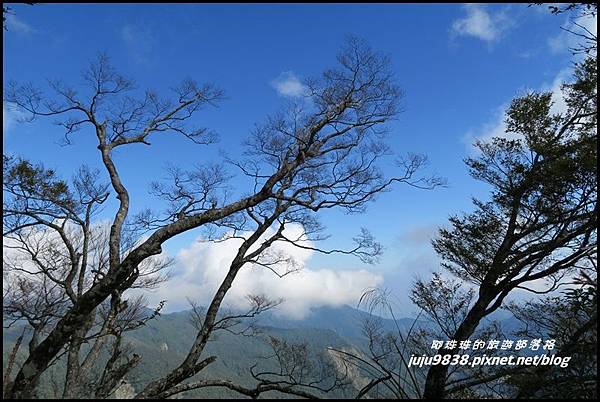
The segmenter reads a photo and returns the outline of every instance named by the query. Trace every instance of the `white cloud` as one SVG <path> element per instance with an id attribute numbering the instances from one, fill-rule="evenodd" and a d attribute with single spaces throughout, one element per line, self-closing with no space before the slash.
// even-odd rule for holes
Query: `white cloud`
<path id="1" fill-rule="evenodd" d="M 281 73 L 279 77 L 270 82 L 271 84 L 276 91 L 277 91 L 279 95 L 289 97 L 299 97 L 305 94 L 307 89 L 305 85 L 301 83 L 301 82 L 291 71 Z"/>
<path id="2" fill-rule="evenodd" d="M 484 141 L 488 141 L 495 137 L 510 139 L 517 139 L 523 137 L 515 133 L 507 133 L 506 131 L 505 114 L 508 104 L 503 104 L 495 110 L 493 119 L 476 129 L 471 130 L 464 135 L 463 141 L 469 149 L 470 153 L 477 153 L 478 151 L 474 144 L 477 140 Z"/>
<path id="3" fill-rule="evenodd" d="M 477 129 L 469 131 L 462 139 L 469 148 L 472 154 L 477 151 L 473 144 L 477 140 L 487 141 L 494 137 L 498 137 L 510 139 L 522 138 L 520 134 L 506 132 L 505 113 L 508 107 L 508 102 L 498 107 L 494 114 L 494 118 Z M 552 98 L 553 104 L 551 108 L 551 113 L 562 113 L 566 112 L 567 107 L 561 87 L 562 83 L 568 80 L 571 74 L 571 70 L 567 68 L 560 71 L 551 83 L 544 84 L 540 89 L 542 91 L 548 91 L 552 92 Z"/>
<path id="4" fill-rule="evenodd" d="M 307 315 L 313 307 L 324 306 L 337 306 L 356 303 L 366 288 L 380 285 L 384 281 L 382 277 L 365 270 L 351 270 L 313 269 L 307 268 L 306 264 L 312 255 L 312 251 L 297 248 L 287 243 L 277 242 L 271 247 L 273 253 L 282 253 L 291 256 L 300 270 L 280 278 L 268 269 L 254 265 L 244 266 L 237 276 L 224 301 L 228 305 L 234 308 L 247 308 L 247 294 L 264 294 L 273 299 L 283 298 L 284 302 L 277 309 L 277 314 L 285 314 L 288 318 L 300 319 Z M 225 275 L 241 241 L 236 238 L 219 243 L 196 241 L 179 252 L 176 259 L 178 273 L 159 289 L 149 295 L 151 302 L 167 299 L 168 310 L 188 308 L 186 297 L 206 305 L 212 298 Z M 301 226 L 286 228 L 289 236 L 300 234 Z M 283 272 L 287 267 L 279 266 L 278 271 Z"/>
<path id="5" fill-rule="evenodd" d="M 564 113 L 567 111 L 567 107 L 563 93 L 561 87 L 563 83 L 569 81 L 572 73 L 572 70 L 568 68 L 565 68 L 558 73 L 552 83 L 543 85 L 541 89 L 543 91 L 548 91 L 552 92 L 552 96 L 553 104 L 551 108 L 551 113 Z"/>
<path id="6" fill-rule="evenodd" d="M 30 25 L 19 19 L 13 14 L 5 14 L 6 19 L 5 23 L 7 30 L 11 32 L 15 32 L 23 34 L 27 34 L 36 32 L 36 30 L 30 26 Z"/>
<path id="7" fill-rule="evenodd" d="M 20 234 L 27 242 L 32 247 L 39 249 L 39 253 L 38 258 L 43 260 L 51 254 L 48 250 L 54 249 L 59 250 L 66 259 L 67 250 L 61 237 L 56 231 L 45 226 L 33 226 L 23 229 Z M 3 255 L 4 259 L 19 263 L 25 268 L 31 271 L 38 271 L 39 267 L 32 261 L 29 253 L 23 250 L 14 247 L 20 245 L 20 241 L 15 240 L 16 235 L 3 236 Z M 102 220 L 96 222 L 91 225 L 91 231 L 96 242 L 101 241 L 107 242 L 110 230 L 110 221 L 106 220 Z M 70 241 L 76 248 L 81 247 L 81 228 L 70 221 L 68 221 L 64 227 L 65 234 Z M 90 253 L 89 260 L 89 266 L 97 265 L 98 253 Z M 55 219 L 52 223 L 60 226 L 64 223 L 64 219 Z"/>
<path id="8" fill-rule="evenodd" d="M 597 16 L 588 15 L 577 18 L 574 20 L 568 20 L 564 25 L 567 31 L 563 30 L 557 35 L 548 39 L 548 45 L 552 52 L 557 53 L 563 53 L 570 52 L 570 49 L 580 47 L 584 39 L 574 33 L 580 34 L 597 36 Z"/>
<path id="9" fill-rule="evenodd" d="M 280 278 L 268 269 L 255 265 L 245 265 L 238 274 L 224 301 L 226 306 L 238 309 L 248 308 L 247 294 L 263 294 L 272 299 L 285 299 L 275 312 L 292 319 L 301 319 L 309 313 L 312 308 L 322 306 L 340 306 L 346 304 L 355 304 L 366 289 L 381 285 L 383 281 L 382 277 L 366 270 L 354 270 L 312 269 L 305 267 L 308 261 L 315 252 L 295 247 L 288 243 L 276 242 L 269 250 L 272 255 L 284 255 L 293 258 L 294 267 L 301 269 Z M 170 271 L 174 274 L 171 279 L 154 290 L 131 289 L 130 294 L 142 294 L 147 297 L 150 307 L 162 300 L 167 300 L 166 310 L 173 311 L 189 308 L 188 298 L 204 305 L 209 303 L 227 273 L 241 240 L 233 239 L 218 243 L 204 242 L 199 238 L 187 247 L 180 250 L 176 257 L 176 266 Z M 3 259 L 21 264 L 23 268 L 33 271 L 38 269 L 27 254 L 9 247 L 15 241 L 7 237 L 3 237 Z M 57 249 L 63 249 L 61 238 L 53 231 L 33 228 L 28 231 L 33 243 L 42 241 L 45 245 L 56 244 Z M 99 221 L 93 225 L 93 231 L 107 241 L 110 225 L 109 221 Z M 291 226 L 284 233 L 294 239 L 302 233 L 302 227 L 299 225 Z M 70 238 L 78 238 L 77 228 L 73 227 L 68 230 Z M 283 264 L 275 267 L 279 273 L 283 273 L 288 267 Z M 164 252 L 156 258 L 164 259 L 169 257 Z M 97 265 L 96 259 L 92 257 L 91 266 Z M 273 230 L 264 235 L 272 236 Z"/>
<path id="10" fill-rule="evenodd" d="M 485 9 L 483 5 L 477 4 L 466 4 L 463 6 L 466 11 L 466 15 L 462 18 L 455 20 L 452 25 L 451 30 L 452 34 L 458 36 L 471 36 L 480 39 L 489 43 L 493 42 L 499 39 L 504 32 L 512 25 L 512 21 L 507 16 L 505 12 L 499 12 L 495 14 L 491 14 Z"/>

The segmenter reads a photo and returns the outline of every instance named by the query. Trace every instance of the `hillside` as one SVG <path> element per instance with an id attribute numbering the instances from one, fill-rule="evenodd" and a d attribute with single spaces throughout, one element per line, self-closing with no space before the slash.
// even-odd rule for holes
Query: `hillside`
<path id="1" fill-rule="evenodd" d="M 353 348 L 365 346 L 365 340 L 362 334 L 362 323 L 369 315 L 365 312 L 348 306 L 316 308 L 302 320 L 294 320 L 272 313 L 264 313 L 256 323 L 260 332 L 257 336 L 235 335 L 225 331 L 218 331 L 210 341 L 203 356 L 218 355 L 217 361 L 209 366 L 202 372 L 201 377 L 211 379 L 228 379 L 249 387 L 255 383 L 249 372 L 250 367 L 258 362 L 263 368 L 274 368 L 273 364 L 263 358 L 273 353 L 265 341 L 270 335 L 294 343 L 307 343 L 313 352 L 324 351 L 327 347 L 342 348 Z M 136 391 L 149 381 L 163 375 L 182 361 L 190 347 L 195 336 L 195 329 L 189 320 L 189 310 L 162 315 L 151 321 L 146 326 L 128 334 L 126 338 L 133 348 L 134 352 L 142 356 L 141 362 L 128 376 L 128 380 Z M 188 398 L 237 398 L 241 395 L 223 388 L 214 388 L 191 391 L 179 397 Z M 3 336 L 4 364 L 14 342 L 23 329 L 18 326 L 4 330 Z M 52 397 L 50 374 L 44 376 L 43 396 Z M 515 320 L 504 315 L 497 317 L 505 328 L 516 328 Z M 355 390 L 349 389 L 335 392 L 322 396 L 332 398 L 348 396 Z M 413 324 L 414 318 L 402 318 L 397 321 L 401 329 L 406 330 Z M 382 325 L 389 330 L 393 330 L 397 327 L 392 320 L 380 318 Z M 265 398 L 282 398 L 287 396 L 277 393 L 264 394 Z M 417 325 L 428 325 L 425 321 L 420 320 Z M 19 358 L 23 360 L 24 354 L 22 348 Z M 362 383 L 359 378 L 354 384 Z"/>
<path id="2" fill-rule="evenodd" d="M 273 314 L 267 313 L 258 321 L 259 335 L 253 337 L 236 335 L 220 330 L 209 343 L 204 356 L 215 355 L 219 358 L 202 373 L 203 378 L 229 379 L 245 385 L 251 386 L 254 382 L 249 373 L 250 367 L 260 360 L 265 368 L 271 367 L 264 357 L 269 355 L 271 351 L 265 339 L 272 336 L 294 343 L 307 342 L 312 351 L 324 351 L 327 347 L 346 348 L 360 345 L 364 342 L 361 335 L 361 322 L 368 314 L 348 306 L 337 308 L 325 307 L 317 308 L 303 320 L 293 320 Z M 128 379 L 135 389 L 139 390 L 148 380 L 156 378 L 174 367 L 182 361 L 193 341 L 196 332 L 189 319 L 189 312 L 183 311 L 174 313 L 160 315 L 146 326 L 128 334 L 127 339 L 132 346 L 134 351 L 142 356 L 142 362 L 129 374 Z M 212 388 L 188 392 L 184 397 L 239 397 L 239 395 L 225 389 Z M 15 326 L 4 331 L 3 336 L 4 364 L 11 348 L 22 330 L 21 326 Z M 44 396 L 48 397 L 52 396 L 50 375 L 45 375 Z M 382 319 L 385 326 L 392 329 L 393 321 Z M 334 398 L 344 396 L 343 392 L 327 395 Z M 285 396 L 273 394 L 265 396 L 274 398 Z M 19 358 L 24 359 L 23 346 Z M 55 370 L 61 370 L 59 365 Z"/>

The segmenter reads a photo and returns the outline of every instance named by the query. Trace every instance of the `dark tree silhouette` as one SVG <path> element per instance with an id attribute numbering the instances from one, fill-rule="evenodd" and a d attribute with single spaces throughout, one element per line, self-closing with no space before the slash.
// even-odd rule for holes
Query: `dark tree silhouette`
<path id="1" fill-rule="evenodd" d="M 575 66 L 575 82 L 563 86 L 566 96 L 567 111 L 560 113 L 551 113 L 551 93 L 531 93 L 513 100 L 507 112 L 507 131 L 519 135 L 518 139 L 495 138 L 488 142 L 476 142 L 481 156 L 466 160 L 472 176 L 489 184 L 493 188 L 490 201 L 475 200 L 475 212 L 461 216 L 450 217 L 451 228 L 441 230 L 433 246 L 444 261 L 443 266 L 454 275 L 477 286 L 477 293 L 465 316 L 460 318 L 458 327 L 448 334 L 450 339 L 465 340 L 471 336 L 484 318 L 501 307 L 505 297 L 517 288 L 539 293 L 528 286 L 532 281 L 549 280 L 548 288 L 540 293 L 551 292 L 563 284 L 563 279 L 578 269 L 593 269 L 597 246 L 597 156 L 596 152 L 597 142 L 597 69 L 595 57 L 589 57 Z M 428 373 L 424 394 L 425 398 L 440 398 L 446 395 L 448 376 L 448 366 L 432 366 Z M 435 287 L 422 286 L 424 294 L 418 296 L 417 303 L 426 304 L 426 298 L 436 300 Z"/>
<path id="2" fill-rule="evenodd" d="M 52 327 L 108 270 L 108 228 L 92 222 L 108 197 L 108 185 L 98 181 L 98 173 L 84 166 L 74 176 L 71 190 L 66 182 L 57 178 L 53 171 L 15 157 L 4 157 L 4 210 L 3 214 L 4 236 L 3 278 L 6 284 L 3 296 L 3 317 L 8 326 L 25 321 L 30 331 L 28 353 L 32 354 Z M 116 289 L 106 301 L 93 310 L 82 327 L 72 334 L 65 347 L 67 366 L 62 396 L 66 398 L 77 396 L 103 396 L 111 392 L 117 383 L 140 358 L 129 358 L 122 341 L 123 333 L 143 325 L 151 316 L 144 313 L 144 300 L 140 298 L 126 298 Z M 171 261 L 155 258 L 146 260 L 139 268 L 139 276 L 131 287 L 150 288 L 160 285 L 165 279 L 163 273 Z M 113 360 L 105 367 L 101 382 L 92 386 L 92 369 L 98 370 L 100 352 L 112 341 Z M 82 348 L 83 344 L 93 345 L 84 355 Z M 123 238 L 123 247 L 130 247 L 129 238 Z M 7 380 L 12 367 L 4 376 Z M 5 393 L 12 387 L 8 382 Z"/>

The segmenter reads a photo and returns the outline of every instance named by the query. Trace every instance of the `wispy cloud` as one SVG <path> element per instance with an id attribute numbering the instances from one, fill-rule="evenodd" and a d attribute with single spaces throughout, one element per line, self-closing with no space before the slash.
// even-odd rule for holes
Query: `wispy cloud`
<path id="1" fill-rule="evenodd" d="M 451 32 L 453 36 L 469 36 L 474 37 L 489 43 L 499 40 L 504 33 L 513 23 L 508 16 L 505 10 L 493 13 L 487 11 L 484 5 L 477 4 L 467 4 L 463 6 L 467 14 L 462 18 L 456 20 L 452 23 Z"/>
<path id="2" fill-rule="evenodd" d="M 432 239 L 436 237 L 440 227 L 438 224 L 423 224 L 421 225 L 413 226 L 398 236 L 398 241 L 399 245 L 426 246 L 428 247 L 430 244 Z"/>
<path id="3" fill-rule="evenodd" d="M 156 43 L 156 36 L 148 26 L 142 27 L 138 25 L 123 25 L 118 32 L 121 39 L 129 49 L 131 55 L 136 62 L 143 63 L 148 63 L 152 61 L 154 48 Z"/>
<path id="4" fill-rule="evenodd" d="M 287 97 L 298 97 L 302 96 L 306 93 L 307 89 L 305 85 L 295 76 L 293 72 L 289 71 L 280 74 L 280 76 L 275 79 L 271 82 L 272 87 L 277 91 L 279 95 Z"/>
<path id="5" fill-rule="evenodd" d="M 548 45 L 551 51 L 555 53 L 563 53 L 570 52 L 570 49 L 577 48 L 584 40 L 579 34 L 587 36 L 597 36 L 597 16 L 586 15 L 575 19 L 569 20 L 563 25 L 565 29 L 555 36 L 548 39 Z"/>
<path id="6" fill-rule="evenodd" d="M 477 151 L 473 144 L 476 140 L 487 141 L 495 137 L 511 139 L 523 138 L 518 134 L 506 131 L 505 113 L 509 105 L 507 102 L 496 109 L 493 119 L 489 122 L 484 124 L 477 129 L 469 131 L 462 139 L 473 154 Z M 551 113 L 564 113 L 567 107 L 561 87 L 563 83 L 569 79 L 571 73 L 570 69 L 567 68 L 560 71 L 555 77 L 552 82 L 542 85 L 540 91 L 548 91 L 552 93 L 552 100 L 553 104 L 551 108 Z"/>
<path id="7" fill-rule="evenodd" d="M 10 134 L 15 125 L 20 119 L 24 117 L 24 114 L 13 104 L 9 102 L 3 101 L 3 134 L 6 135 Z"/>
<path id="8" fill-rule="evenodd" d="M 22 34 L 26 34 L 35 33 L 36 31 L 32 26 L 21 20 L 15 15 L 9 13 L 5 13 L 6 21 L 5 19 L 5 24 L 8 31 Z"/>

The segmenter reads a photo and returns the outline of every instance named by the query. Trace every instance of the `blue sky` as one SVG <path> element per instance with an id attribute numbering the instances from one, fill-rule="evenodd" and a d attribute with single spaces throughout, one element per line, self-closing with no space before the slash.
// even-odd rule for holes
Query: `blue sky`
<path id="1" fill-rule="evenodd" d="M 227 98 L 218 108 L 201 111 L 197 120 L 220 134 L 220 143 L 212 146 L 194 146 L 179 137 L 155 138 L 151 147 L 133 146 L 116 153 L 116 161 L 134 200 L 132 211 L 155 205 L 147 193 L 149 181 L 164 177 L 164 168 L 168 162 L 187 168 L 198 162 L 218 160 L 223 150 L 233 157 L 242 153 L 242 142 L 252 127 L 283 104 L 287 97 L 281 90 L 334 64 L 336 53 L 348 33 L 366 39 L 374 48 L 390 55 L 398 82 L 404 92 L 403 112 L 392 126 L 391 146 L 397 153 L 414 152 L 426 153 L 430 161 L 429 170 L 447 178 L 449 187 L 429 192 L 401 186 L 379 197 L 364 215 L 348 217 L 336 212 L 322 216 L 331 236 L 326 245 L 345 246 L 361 225 L 370 229 L 387 250 L 380 264 L 370 268 L 348 258 L 315 256 L 306 261 L 309 268 L 327 267 L 332 270 L 367 269 L 383 278 L 383 285 L 393 290 L 404 304 L 404 295 L 416 273 L 425 276 L 438 267 L 428 242 L 438 226 L 444 224 L 449 214 L 470 209 L 470 196 L 484 196 L 487 188 L 469 178 L 462 160 L 472 154 L 471 139 L 502 130 L 502 108 L 515 96 L 528 89 L 556 89 L 557 78 L 566 77 L 571 60 L 568 50 L 569 40 L 558 27 L 570 24 L 564 17 L 553 16 L 544 8 L 524 5 L 396 4 L 362 5 L 327 4 L 253 5 L 152 4 L 144 5 L 109 4 L 99 5 L 43 4 L 30 6 L 15 4 L 3 36 L 4 79 L 44 84 L 46 78 L 61 78 L 78 86 L 81 71 L 98 52 L 107 52 L 118 71 L 135 79 L 139 87 L 165 91 L 187 77 L 215 83 L 225 91 Z M 90 130 L 78 133 L 69 147 L 57 145 L 62 136 L 60 128 L 46 120 L 24 125 L 15 121 L 19 114 L 4 103 L 4 151 L 43 162 L 67 177 L 82 163 L 99 166 L 99 156 Z M 165 249 L 174 255 L 191 244 L 198 233 L 190 233 L 170 242 Z M 233 179 L 237 188 L 244 188 L 244 180 Z"/>

